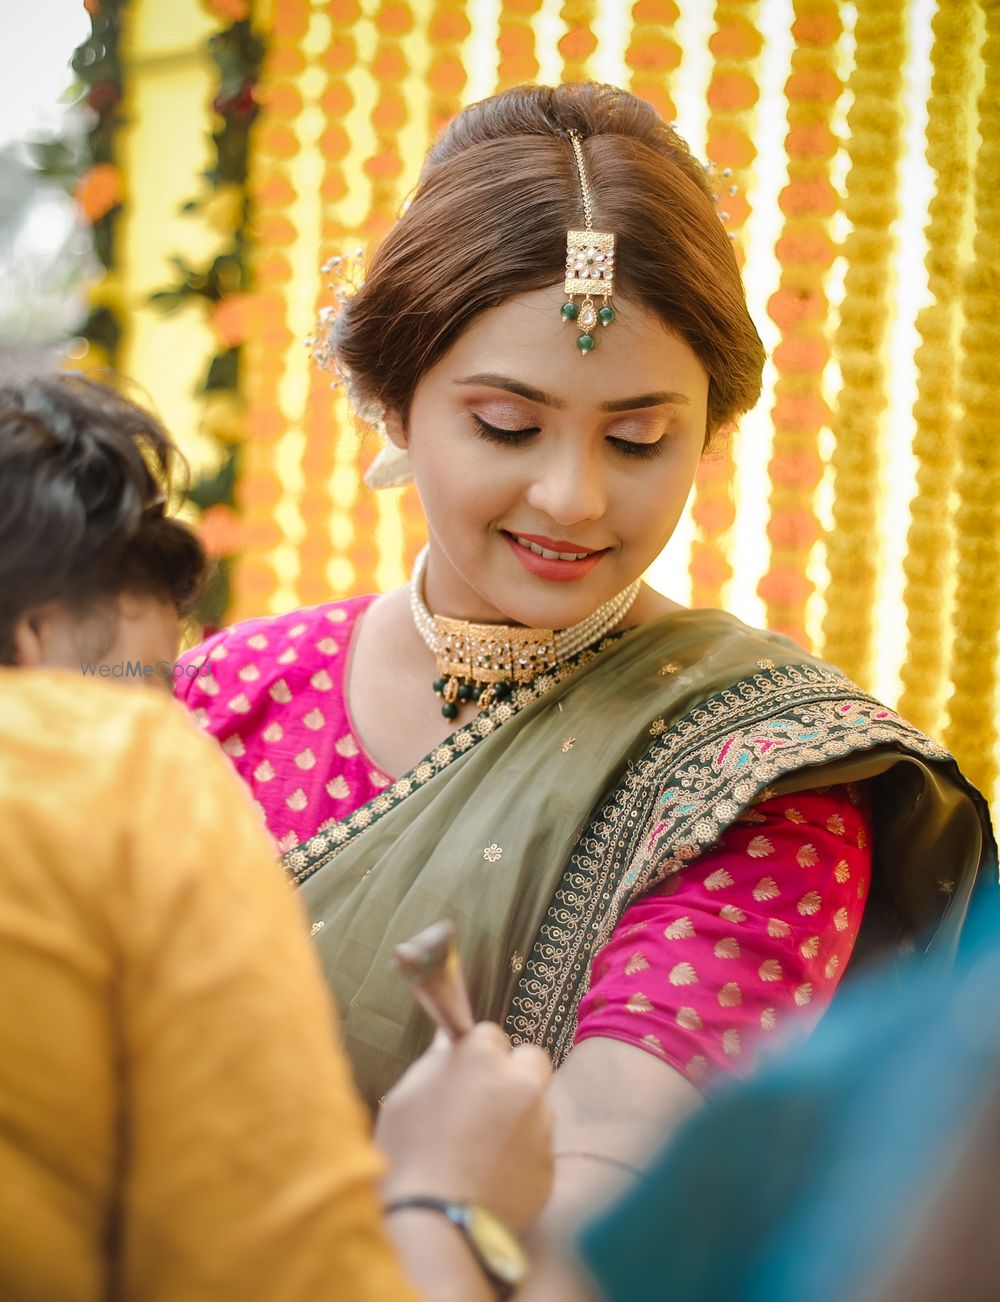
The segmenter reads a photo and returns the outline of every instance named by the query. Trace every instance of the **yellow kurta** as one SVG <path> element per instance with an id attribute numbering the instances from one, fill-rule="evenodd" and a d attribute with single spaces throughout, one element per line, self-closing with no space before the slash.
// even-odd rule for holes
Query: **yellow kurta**
<path id="1" fill-rule="evenodd" d="M 375 1187 L 380 1168 L 337 1038 L 333 1015 L 309 944 L 301 908 L 281 875 L 255 811 L 213 743 L 198 735 L 179 707 L 152 692 L 83 682 L 76 676 L 1 669 L 0 685 L 0 1296 L 12 1302 L 81 1302 L 109 1298 L 196 1302 L 208 1300 L 412 1299 L 382 1231 Z"/>

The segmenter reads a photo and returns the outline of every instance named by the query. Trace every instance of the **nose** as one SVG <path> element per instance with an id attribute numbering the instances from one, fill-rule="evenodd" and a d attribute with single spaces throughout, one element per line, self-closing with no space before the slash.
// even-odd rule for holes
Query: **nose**
<path id="1" fill-rule="evenodd" d="M 526 495 L 528 504 L 560 525 L 570 525 L 585 521 L 602 519 L 606 510 L 606 486 L 604 482 L 604 470 L 599 455 L 580 440 L 573 439 L 558 449 L 553 449 L 537 467 Z"/>

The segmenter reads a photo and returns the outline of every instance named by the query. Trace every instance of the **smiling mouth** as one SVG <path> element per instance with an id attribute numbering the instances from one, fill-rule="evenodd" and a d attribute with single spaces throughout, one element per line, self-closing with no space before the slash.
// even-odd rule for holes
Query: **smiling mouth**
<path id="1" fill-rule="evenodd" d="M 597 554 L 601 549 L 591 549 L 579 551 L 557 550 L 547 548 L 530 538 L 522 535 L 511 534 L 515 541 L 522 547 L 547 560 L 576 561 L 587 559 Z"/>

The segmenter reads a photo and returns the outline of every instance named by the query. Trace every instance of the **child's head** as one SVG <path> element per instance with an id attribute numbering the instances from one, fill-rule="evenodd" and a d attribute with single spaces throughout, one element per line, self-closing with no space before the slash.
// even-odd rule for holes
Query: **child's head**
<path id="1" fill-rule="evenodd" d="M 177 655 L 181 619 L 192 611 L 204 576 L 206 558 L 197 537 L 182 523 L 165 515 L 172 466 L 178 455 L 168 435 L 150 415 L 109 388 L 82 377 L 54 373 L 0 386 L 0 663 L 77 669 L 86 664 L 140 663 L 154 668 L 143 676 L 151 682 L 170 684 L 163 666 Z"/>

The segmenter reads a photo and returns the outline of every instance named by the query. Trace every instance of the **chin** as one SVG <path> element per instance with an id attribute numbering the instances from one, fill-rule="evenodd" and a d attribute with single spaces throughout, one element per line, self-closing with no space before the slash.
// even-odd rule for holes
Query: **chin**
<path id="1" fill-rule="evenodd" d="M 617 586 L 613 592 L 597 591 L 578 590 L 572 593 L 565 591 L 567 584 L 549 583 L 545 589 L 532 594 L 523 590 L 498 603 L 504 621 L 529 627 L 559 629 L 568 628 L 584 620 L 620 590 Z"/>

